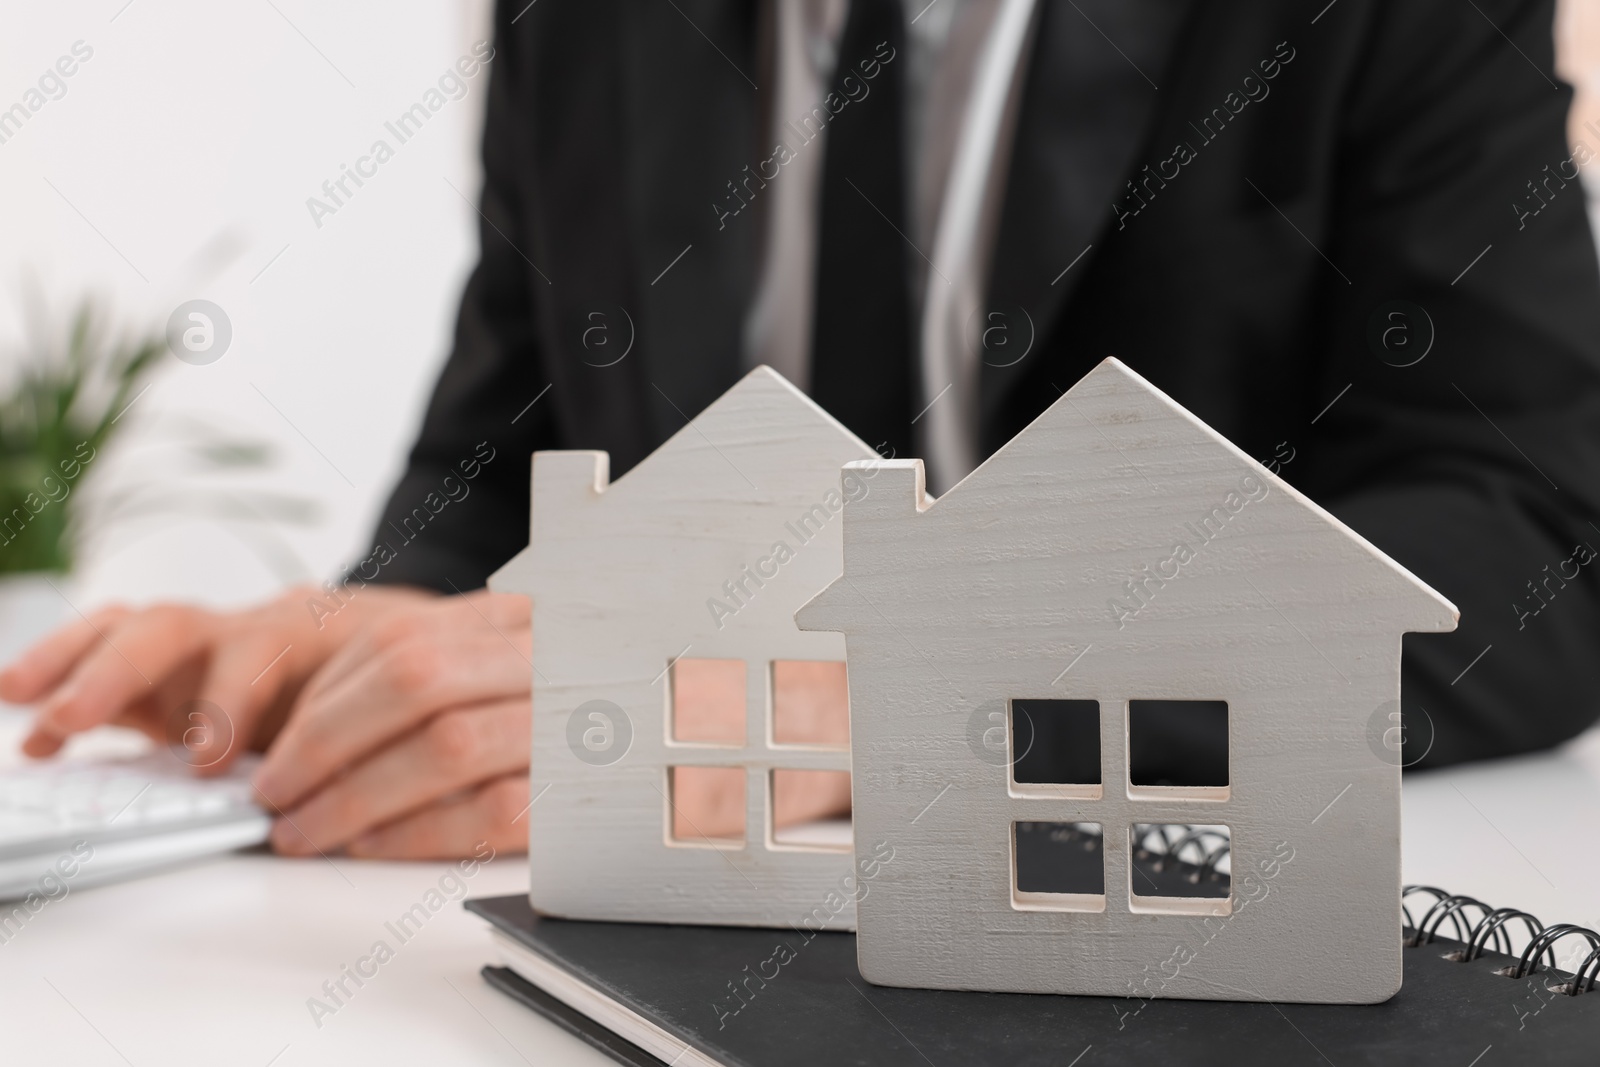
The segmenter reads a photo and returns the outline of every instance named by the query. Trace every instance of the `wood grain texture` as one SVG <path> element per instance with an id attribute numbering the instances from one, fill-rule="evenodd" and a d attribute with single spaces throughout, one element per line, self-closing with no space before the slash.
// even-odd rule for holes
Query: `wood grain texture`
<path id="1" fill-rule="evenodd" d="M 1118 996 L 1360 1003 L 1386 1000 L 1400 985 L 1400 768 L 1380 740 L 1398 696 L 1401 634 L 1453 630 L 1458 613 L 1446 600 L 1116 360 L 1107 360 L 937 503 L 925 495 L 921 461 L 883 462 L 868 494 L 845 507 L 844 575 L 797 614 L 803 630 L 843 632 L 848 647 L 857 849 L 886 840 L 894 851 L 858 907 L 860 971 L 883 985 Z M 987 711 L 1018 697 L 1099 700 L 1103 796 L 1069 798 L 1010 782 L 1009 766 L 977 746 Z M 1229 702 L 1230 783 L 1224 791 L 1138 790 L 1128 784 L 1126 702 L 1138 698 Z M 1097 910 L 1033 910 L 1013 901 L 1011 824 L 1018 819 L 1102 823 L 1107 891 Z M 1207 902 L 1137 899 L 1127 841 L 1132 823 L 1215 823 L 1232 830 L 1232 896 L 1218 908 Z"/>
<path id="2" fill-rule="evenodd" d="M 617 482 L 608 485 L 607 456 L 599 452 L 540 452 L 533 457 L 530 545 L 490 579 L 491 588 L 532 597 L 534 716 L 529 819 L 530 901 L 544 915 L 597 920 L 853 928 L 855 884 L 851 851 L 780 846 L 770 841 L 770 770 L 780 767 L 849 771 L 848 746 L 776 746 L 769 741 L 770 663 L 774 660 L 844 660 L 844 642 L 839 634 L 799 632 L 793 612 L 841 572 L 841 465 L 875 453 L 774 372 L 756 369 Z M 679 657 L 743 659 L 748 665 L 744 746 L 681 744 L 668 739 L 668 662 Z M 669 766 L 736 767 L 746 770 L 747 832 L 742 849 L 669 844 L 666 791 Z M 584 762 L 569 741 L 569 719 L 588 701 L 614 703 L 631 727 L 631 740 L 614 762 Z"/>

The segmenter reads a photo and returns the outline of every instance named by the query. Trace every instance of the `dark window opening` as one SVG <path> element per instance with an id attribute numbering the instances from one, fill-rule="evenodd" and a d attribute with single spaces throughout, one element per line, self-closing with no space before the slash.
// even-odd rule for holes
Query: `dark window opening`
<path id="1" fill-rule="evenodd" d="M 1102 826 L 1092 823 L 1016 822 L 1014 826 L 1014 846 L 1016 889 L 1021 893 L 1100 895 L 1105 893 L 1104 856 Z"/>
<path id="2" fill-rule="evenodd" d="M 1046 783 L 1051 784 L 1095 785 L 1102 784 L 1099 703 L 1093 700 L 1016 699 L 1011 702 L 1013 780 L 1020 784 Z"/>
<path id="3" fill-rule="evenodd" d="M 1129 705 L 1129 780 L 1133 786 L 1224 787 L 1229 786 L 1228 707 L 1226 701 L 1202 700 L 1132 700 Z"/>

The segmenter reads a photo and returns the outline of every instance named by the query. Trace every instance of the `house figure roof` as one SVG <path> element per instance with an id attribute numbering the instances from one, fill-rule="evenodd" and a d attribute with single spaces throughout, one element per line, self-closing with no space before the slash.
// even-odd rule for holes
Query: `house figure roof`
<path id="1" fill-rule="evenodd" d="M 848 928 L 855 922 L 852 859 L 847 833 L 787 842 L 774 832 L 772 791 L 775 773 L 806 770 L 848 773 L 848 744 L 782 744 L 774 739 L 771 675 L 774 663 L 844 661 L 840 635 L 800 633 L 792 613 L 839 573 L 845 489 L 839 484 L 842 464 L 874 457 L 872 450 L 776 373 L 764 367 L 752 371 L 616 482 L 610 484 L 604 452 L 540 452 L 533 455 L 530 545 L 490 578 L 491 589 L 530 595 L 533 607 L 533 738 L 529 824 L 532 905 L 545 914 L 584 919 Z M 680 675 L 708 660 L 743 673 L 744 719 L 736 736 L 686 741 L 676 717 Z M 678 775 L 728 768 L 743 776 L 744 839 L 679 835 L 671 801 Z"/>
<path id="2" fill-rule="evenodd" d="M 796 615 L 802 629 L 844 633 L 850 662 L 856 841 L 889 841 L 896 855 L 859 908 L 858 949 L 863 976 L 881 984 L 1121 996 L 1362 1002 L 1386 999 L 1399 985 L 1399 761 L 1385 744 L 1398 721 L 1401 634 L 1453 630 L 1458 613 L 1449 602 L 1318 505 L 1263 467 L 1122 363 L 1108 358 L 942 498 L 926 496 L 921 461 L 881 461 L 870 493 L 845 507 L 843 574 Z M 1150 827 L 1208 826 L 1230 842 L 1225 896 L 1159 896 L 1138 867 Z M 1221 722 L 1227 762 L 1223 781 L 1133 781 L 1129 763 L 1157 709 L 1188 727 Z M 1099 834 L 1101 885 L 1052 892 L 1024 868 L 1034 831 L 1048 824 Z M 1091 715 L 1071 781 L 1022 773 L 1035 727 L 1069 715 Z"/>

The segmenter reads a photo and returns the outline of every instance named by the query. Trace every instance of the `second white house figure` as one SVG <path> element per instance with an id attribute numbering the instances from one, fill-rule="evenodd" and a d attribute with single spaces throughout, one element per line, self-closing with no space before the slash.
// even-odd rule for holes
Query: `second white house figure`
<path id="1" fill-rule="evenodd" d="M 1402 634 L 1453 630 L 1458 613 L 1445 599 L 1119 362 L 1107 359 L 944 497 L 926 497 L 920 460 L 883 462 L 868 496 L 846 505 L 844 574 L 797 615 L 805 630 L 843 632 L 848 652 L 857 842 L 888 841 L 895 853 L 857 909 L 861 974 L 879 984 L 977 990 L 1279 1001 L 1378 1002 L 1401 983 L 1399 761 L 1384 740 L 1397 721 Z M 1201 826 L 1231 842 L 1231 870 L 1221 893 L 1160 884 L 1132 860 L 1155 827 Z M 1195 772 L 1147 779 L 1137 768 L 1153 722 L 1165 719 L 1192 730 L 1215 729 L 1225 759 Z M 1058 840 L 1100 843 L 1077 884 L 1052 882 L 1053 871 L 1033 866 L 1055 827 Z M 1048 734 L 1073 740 L 1042 765 L 1031 738 Z"/>

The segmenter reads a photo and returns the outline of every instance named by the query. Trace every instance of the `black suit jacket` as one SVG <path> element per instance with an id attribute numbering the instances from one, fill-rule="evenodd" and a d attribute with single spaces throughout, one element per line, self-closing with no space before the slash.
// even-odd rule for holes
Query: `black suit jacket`
<path id="1" fill-rule="evenodd" d="M 1005 315 L 1011 345 L 982 368 L 982 447 L 998 448 L 1102 357 L 1115 354 L 1452 599 L 1463 611 L 1455 634 L 1406 637 L 1402 693 L 1435 727 L 1427 763 L 1504 754 L 1552 744 L 1588 726 L 1600 705 L 1600 587 L 1583 546 L 1600 544 L 1600 274 L 1563 127 L 1571 93 L 1554 77 L 1551 0 L 1284 0 L 1046 0 L 1041 5 L 992 272 L 990 306 Z M 545 0 L 500 7 L 483 145 L 482 256 L 464 293 L 454 344 L 408 466 L 378 529 L 386 563 L 360 569 L 362 578 L 468 590 L 526 543 L 529 453 L 538 448 L 606 449 L 620 475 L 736 380 L 760 234 L 758 211 L 728 214 L 730 187 L 772 151 L 760 138 L 773 89 L 762 77 L 760 5 L 730 0 Z M 443 478 L 486 450 L 495 450 L 461 500 L 434 509 Z"/>

